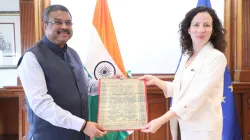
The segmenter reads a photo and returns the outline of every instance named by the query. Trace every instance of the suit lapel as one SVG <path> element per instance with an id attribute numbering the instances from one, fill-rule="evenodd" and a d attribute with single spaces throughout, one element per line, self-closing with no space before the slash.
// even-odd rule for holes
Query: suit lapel
<path id="1" fill-rule="evenodd" d="M 196 69 L 194 65 L 192 68 L 191 66 L 189 70 L 188 68 L 185 72 L 186 72 L 186 75 L 185 80 L 182 80 L 181 85 L 180 95 L 182 95 L 182 94 L 186 89 L 190 83 L 193 79 L 193 78 L 196 73 Z"/>
<path id="2" fill-rule="evenodd" d="M 174 89 L 175 98 L 173 98 L 173 103 L 175 103 L 178 99 L 179 95 L 180 97 L 181 83 L 181 78 L 184 68 L 185 70 L 185 66 L 187 59 L 190 57 L 186 55 L 183 55 L 180 65 L 175 75 L 175 79 L 174 80 L 175 84 Z"/>
<path id="3" fill-rule="evenodd" d="M 180 94 L 181 95 L 179 96 L 180 98 L 185 91 L 193 79 L 196 74 L 200 72 L 202 68 L 204 63 L 205 57 L 207 57 L 207 52 L 210 48 L 211 50 L 212 44 L 210 42 L 206 44 L 199 53 L 193 62 L 190 66 L 185 72 L 187 72 L 186 75 L 185 79 L 183 81 L 182 79 Z M 184 64 L 184 67 L 182 68 L 185 68 L 185 66 L 187 59 Z"/>
<path id="4" fill-rule="evenodd" d="M 177 72 L 175 76 L 175 80 L 176 84 L 175 89 L 176 87 L 175 91 L 178 91 L 175 93 L 179 93 L 181 89 L 181 76 L 183 72 L 183 71 L 185 68 L 186 61 L 188 60 L 189 56 L 184 55 L 182 58 L 182 60 L 179 67 Z"/>

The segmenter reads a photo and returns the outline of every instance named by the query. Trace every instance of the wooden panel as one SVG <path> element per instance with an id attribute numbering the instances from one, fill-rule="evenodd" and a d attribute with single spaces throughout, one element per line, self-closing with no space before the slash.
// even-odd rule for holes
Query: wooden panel
<path id="1" fill-rule="evenodd" d="M 50 0 L 20 0 L 20 13 L 21 39 L 22 54 L 28 49 L 34 45 L 37 41 L 41 39 L 44 34 L 42 26 L 42 14 L 45 8 L 49 5 L 50 5 Z M 20 85 L 20 80 L 19 83 Z"/>
<path id="2" fill-rule="evenodd" d="M 234 25 L 232 20 L 236 18 L 231 14 L 234 9 L 233 10 L 232 0 L 225 0 L 224 7 L 225 5 L 224 14 L 224 28 L 225 28 L 227 32 L 226 36 L 227 46 L 225 52 L 226 57 L 228 62 L 228 66 L 230 70 L 232 70 L 234 66 L 233 67 L 234 62 L 233 64 L 233 59 L 232 55 L 233 56 L 232 52 L 233 52 L 232 50 L 234 41 L 231 40 L 234 39 L 233 34 L 232 26 Z M 231 73 L 231 77 L 233 77 L 233 76 Z M 232 73 L 232 71 L 230 72 Z"/>
<path id="3" fill-rule="evenodd" d="M 237 112 L 238 116 L 239 123 L 240 125 L 240 129 L 243 130 L 243 93 L 241 93 L 237 94 L 237 92 L 235 92 L 236 94 L 234 94 L 236 107 Z"/>
<path id="4" fill-rule="evenodd" d="M 249 140 L 250 138 L 250 122 L 249 124 L 250 116 L 250 82 L 233 82 L 234 91 L 235 95 L 237 111 L 238 117 L 240 124 L 241 131 L 243 140 Z"/>
<path id="5" fill-rule="evenodd" d="M 250 5 L 250 1 L 248 0 L 243 0 L 242 3 L 242 19 L 243 19 L 242 21 L 243 25 L 242 30 L 242 39 L 243 55 L 243 68 L 246 69 L 250 70 L 250 38 L 249 40 L 250 36 L 250 7 L 249 9 Z"/>
<path id="6" fill-rule="evenodd" d="M 250 8 L 249 10 L 250 5 L 250 1 L 248 0 L 242 0 L 242 67 L 241 71 L 242 70 L 239 75 L 239 80 L 242 82 L 249 82 L 250 80 L 250 39 L 249 41 L 250 35 Z M 240 39 L 239 41 L 241 41 Z"/>
<path id="7" fill-rule="evenodd" d="M 0 136 L 0 140 L 17 140 L 18 138 L 18 136 L 7 135 L 5 136 Z"/>
<path id="8" fill-rule="evenodd" d="M 29 48 L 33 46 L 35 42 L 35 21 L 34 8 L 34 4 L 33 0 L 20 0 L 20 16 L 21 36 L 21 40 L 22 54 Z"/>
<path id="9" fill-rule="evenodd" d="M 152 120 L 157 118 L 161 116 L 167 112 L 167 109 L 166 100 L 163 94 L 163 93 L 160 95 L 155 95 L 157 94 L 151 95 L 149 95 L 149 102 L 148 100 L 149 108 L 149 120 Z M 167 124 L 166 124 L 162 126 L 157 132 L 153 134 L 149 134 L 149 138 L 148 140 L 165 139 L 166 139 L 167 135 Z"/>
<path id="10" fill-rule="evenodd" d="M 24 95 L 19 95 L 19 140 L 27 140 L 27 136 L 29 128 L 29 125 L 27 119 L 26 101 Z"/>
<path id="11" fill-rule="evenodd" d="M 235 39 L 236 44 L 235 49 L 236 50 L 235 63 L 236 68 L 235 69 L 234 79 L 235 81 L 244 82 L 250 82 L 250 39 L 249 41 L 250 33 L 250 11 L 249 7 L 250 5 L 250 1 L 248 0 L 234 0 L 234 4 L 236 5 L 237 10 L 235 10 L 236 17 L 236 31 L 235 36 L 236 34 L 236 41 Z"/>
<path id="12" fill-rule="evenodd" d="M 249 124 L 250 116 L 250 93 L 246 94 L 244 94 L 243 99 L 243 103 L 244 101 L 243 106 L 243 123 L 244 121 L 243 130 L 243 139 L 245 140 L 249 140 L 250 138 L 250 122 Z"/>
<path id="13" fill-rule="evenodd" d="M 50 0 L 34 0 L 34 4 L 35 10 L 34 8 L 35 12 L 34 10 L 35 18 L 35 40 L 36 42 L 40 40 L 44 34 L 44 32 L 42 24 L 43 18 L 42 20 L 42 15 L 45 8 L 50 5 Z"/>
<path id="14" fill-rule="evenodd" d="M 18 100 L 17 98 L 0 98 L 0 135 L 16 135 L 17 137 L 18 133 Z"/>
<path id="15" fill-rule="evenodd" d="M 19 110 L 21 109 L 25 109 L 25 107 L 21 104 L 25 103 L 23 102 L 24 94 L 22 86 L 11 86 L 9 87 L 4 87 L 2 90 L 0 87 L 0 110 L 4 109 L 4 113 L 0 111 L 0 116 L 3 115 L 6 117 L 3 117 L 5 122 L 1 123 L 2 119 L 0 122 L 0 127 L 3 123 L 4 132 L 0 134 L 0 139 L 3 140 L 15 140 L 20 139 L 18 140 L 23 140 L 20 132 L 24 131 L 23 130 L 23 126 L 26 131 L 26 132 L 23 132 L 27 134 L 27 119 L 22 120 L 22 116 L 26 116 L 24 117 L 27 118 L 26 115 L 26 111 Z"/>
<path id="16" fill-rule="evenodd" d="M 22 133 L 19 135 L 22 136 L 22 140 L 27 140 L 27 136 L 29 129 L 29 124 L 27 118 L 27 110 L 26 109 L 22 109 L 21 116 L 22 114 L 22 125 L 23 123 L 22 129 Z"/>
<path id="17" fill-rule="evenodd" d="M 34 0 L 19 0 L 20 10 L 20 22 L 21 40 L 21 53 L 24 54 L 24 52 L 34 45 L 35 43 L 35 21 Z M 17 85 L 21 85 L 21 82 L 19 78 L 17 78 Z"/>
<path id="18" fill-rule="evenodd" d="M 236 32 L 235 34 L 236 36 L 236 44 L 235 48 L 236 52 L 235 61 L 236 59 L 236 65 L 235 63 L 236 68 L 234 76 L 234 81 L 240 81 L 240 80 L 239 76 L 242 69 L 242 0 L 234 0 L 238 2 L 233 3 L 237 5 L 235 12 L 237 14 L 236 19 L 236 30 L 235 28 Z"/>

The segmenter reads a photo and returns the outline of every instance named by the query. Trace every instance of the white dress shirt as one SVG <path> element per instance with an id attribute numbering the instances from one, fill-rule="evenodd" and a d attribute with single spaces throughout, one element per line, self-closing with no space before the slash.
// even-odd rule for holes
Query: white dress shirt
<path id="1" fill-rule="evenodd" d="M 41 118 L 51 123 L 52 125 L 68 129 L 72 129 L 77 131 L 81 131 L 80 130 L 82 126 L 85 122 L 85 120 L 76 116 L 71 114 L 69 111 L 65 110 L 56 104 L 51 96 L 52 95 L 47 94 L 48 91 L 45 78 L 44 73 L 42 69 L 37 60 L 36 56 L 31 52 L 27 52 L 23 57 L 22 61 L 18 68 L 19 77 L 20 77 L 25 93 L 26 96 L 29 104 L 34 113 Z M 88 76 L 87 72 L 84 70 L 88 87 L 88 94 L 92 96 L 97 95 L 97 87 L 98 82 L 97 81 L 90 78 Z"/>

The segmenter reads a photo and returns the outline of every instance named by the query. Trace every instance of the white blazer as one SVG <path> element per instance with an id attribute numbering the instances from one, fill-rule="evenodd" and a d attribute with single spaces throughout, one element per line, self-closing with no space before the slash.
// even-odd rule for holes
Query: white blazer
<path id="1" fill-rule="evenodd" d="M 173 81 L 174 82 L 167 82 L 167 93 L 164 93 L 166 97 L 173 97 L 172 106 L 170 109 L 177 114 L 178 118 L 170 120 L 170 124 L 173 140 L 177 140 L 177 121 L 179 121 L 180 127 L 185 128 L 185 131 L 181 131 L 181 135 L 186 137 L 181 140 L 221 140 L 222 134 L 222 108 L 221 104 L 223 97 L 224 77 L 224 73 L 227 62 L 224 54 L 213 47 L 212 43 L 208 42 L 202 49 L 198 54 L 192 64 L 188 67 L 186 71 L 186 75 L 185 79 L 181 79 L 182 74 L 185 68 L 186 62 L 190 56 L 184 55 L 181 61 L 180 65 Z"/>

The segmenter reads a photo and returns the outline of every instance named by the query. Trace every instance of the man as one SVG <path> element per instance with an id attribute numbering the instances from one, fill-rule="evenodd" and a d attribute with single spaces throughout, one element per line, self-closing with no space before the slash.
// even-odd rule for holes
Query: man
<path id="1" fill-rule="evenodd" d="M 89 137 L 101 137 L 107 133 L 102 129 L 103 128 L 94 122 L 88 122 L 88 94 L 97 94 L 97 82 L 91 80 L 83 69 L 82 64 L 78 55 L 73 49 L 67 46 L 66 42 L 71 38 L 73 33 L 72 28 L 72 18 L 70 13 L 67 8 L 61 5 L 51 5 L 44 10 L 43 17 L 43 27 L 45 32 L 45 36 L 24 54 L 18 63 L 18 71 L 25 93 L 27 101 L 28 120 L 30 127 L 28 135 L 28 139 L 39 140 L 89 140 Z"/>

